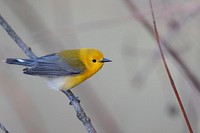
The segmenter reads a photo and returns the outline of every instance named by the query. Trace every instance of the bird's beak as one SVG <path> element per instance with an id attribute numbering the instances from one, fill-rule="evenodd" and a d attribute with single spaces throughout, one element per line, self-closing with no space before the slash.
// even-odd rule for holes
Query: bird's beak
<path id="1" fill-rule="evenodd" d="M 104 58 L 99 62 L 105 63 L 103 62 L 113 62 L 111 60 Z"/>

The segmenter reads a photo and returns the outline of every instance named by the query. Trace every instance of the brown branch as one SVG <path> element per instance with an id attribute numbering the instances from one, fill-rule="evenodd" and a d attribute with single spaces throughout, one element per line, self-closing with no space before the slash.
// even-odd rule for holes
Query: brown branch
<path id="1" fill-rule="evenodd" d="M 193 130 L 191 126 L 185 110 L 180 97 L 177 89 L 171 74 L 166 61 L 161 45 L 161 44 L 158 32 L 155 19 L 154 13 L 152 5 L 152 1 L 150 0 L 149 0 L 151 11 L 153 22 L 153 24 L 155 32 L 156 40 L 158 45 L 162 60 L 163 60 L 164 66 L 166 71 L 172 87 L 175 94 L 180 107 L 186 123 L 190 132 L 191 133 L 193 133 Z"/>
<path id="2" fill-rule="evenodd" d="M 71 105 L 73 105 L 75 110 L 77 114 L 77 118 L 78 116 L 79 120 L 81 120 L 88 132 L 89 133 L 96 133 L 96 131 L 93 126 L 90 120 L 87 116 L 80 104 L 80 102 L 74 95 L 70 90 L 66 90 L 68 91 L 61 91 L 69 98 Z M 16 43 L 29 58 L 34 59 L 38 57 L 32 52 L 30 47 L 28 47 L 16 33 L 9 25 L 1 15 L 0 13 L 0 23 L 1 25 L 8 34 Z"/>
<path id="3" fill-rule="evenodd" d="M 185 74 L 197 90 L 200 94 L 200 83 L 198 79 L 190 70 L 184 62 L 176 52 L 173 48 L 171 48 L 168 41 L 161 37 L 161 39 L 160 40 L 163 45 L 162 45 L 173 58 L 179 65 L 182 69 Z M 143 14 L 141 13 L 140 12 L 135 5 L 131 0 L 122 0 L 127 7 L 130 11 L 132 16 L 137 19 L 138 19 L 139 23 L 140 21 L 141 23 L 152 36 L 155 37 L 154 30 L 151 25 L 145 18 Z"/>

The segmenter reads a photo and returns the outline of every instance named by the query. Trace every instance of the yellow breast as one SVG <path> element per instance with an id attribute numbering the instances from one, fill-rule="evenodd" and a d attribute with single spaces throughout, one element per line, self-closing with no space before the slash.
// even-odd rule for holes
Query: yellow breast
<path id="1" fill-rule="evenodd" d="M 66 78 L 66 81 L 62 89 L 65 90 L 71 89 L 72 88 L 78 85 L 90 77 L 96 73 L 99 69 L 97 70 L 91 70 L 93 71 L 89 70 L 86 70 L 81 74 L 74 76 L 72 76 L 68 78 Z"/>

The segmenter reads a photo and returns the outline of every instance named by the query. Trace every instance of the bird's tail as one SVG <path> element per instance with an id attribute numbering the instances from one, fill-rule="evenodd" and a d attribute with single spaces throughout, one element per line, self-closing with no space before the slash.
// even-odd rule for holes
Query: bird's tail
<path id="1" fill-rule="evenodd" d="M 36 62 L 34 60 L 28 59 L 14 58 L 7 58 L 5 61 L 6 63 L 11 64 L 20 65 L 29 67 L 34 66 Z"/>

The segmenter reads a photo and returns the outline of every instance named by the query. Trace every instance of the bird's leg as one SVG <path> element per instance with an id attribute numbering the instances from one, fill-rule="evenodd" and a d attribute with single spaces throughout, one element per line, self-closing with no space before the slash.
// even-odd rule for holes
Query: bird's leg
<path id="1" fill-rule="evenodd" d="M 74 96 L 70 102 L 70 103 L 68 104 L 73 105 L 72 102 L 76 102 L 80 103 L 80 100 L 78 99 L 79 97 L 78 96 Z"/>
<path id="2" fill-rule="evenodd" d="M 61 90 L 63 93 L 69 97 L 70 103 L 68 104 L 73 105 L 74 101 L 76 104 L 77 102 L 80 103 L 80 100 L 78 99 L 79 98 L 71 94 L 73 93 L 69 90 Z"/>

